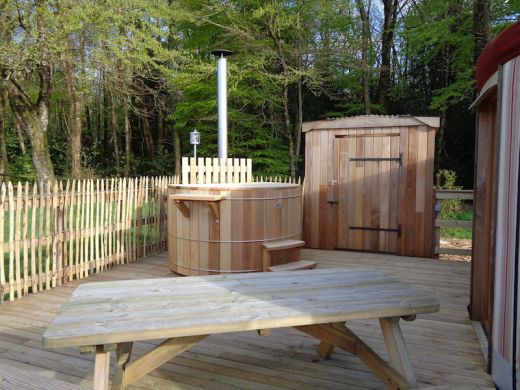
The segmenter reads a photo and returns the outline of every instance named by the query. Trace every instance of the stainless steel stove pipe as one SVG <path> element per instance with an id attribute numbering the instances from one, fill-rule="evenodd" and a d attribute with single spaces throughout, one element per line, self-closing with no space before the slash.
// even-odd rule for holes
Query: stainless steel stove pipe
<path id="1" fill-rule="evenodd" d="M 228 158 L 228 139 L 227 116 L 227 57 L 234 53 L 228 50 L 220 49 L 211 52 L 217 59 L 217 76 L 218 84 L 217 88 L 218 92 L 218 158 Z"/>

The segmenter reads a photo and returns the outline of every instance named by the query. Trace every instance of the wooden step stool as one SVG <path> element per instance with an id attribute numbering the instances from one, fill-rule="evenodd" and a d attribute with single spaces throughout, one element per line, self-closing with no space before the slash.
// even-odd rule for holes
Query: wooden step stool
<path id="1" fill-rule="evenodd" d="M 288 271 L 315 268 L 317 264 L 315 261 L 305 260 L 301 260 L 301 248 L 305 246 L 305 241 L 297 240 L 283 240 L 281 241 L 271 242 L 263 244 L 263 272 L 272 271 L 272 272 L 281 271 Z"/>

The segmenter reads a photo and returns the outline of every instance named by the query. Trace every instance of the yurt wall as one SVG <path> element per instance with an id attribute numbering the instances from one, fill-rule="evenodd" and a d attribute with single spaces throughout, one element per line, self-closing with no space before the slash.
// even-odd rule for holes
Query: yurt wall
<path id="1" fill-rule="evenodd" d="M 496 151 L 498 134 L 496 117 L 497 95 L 495 87 L 480 105 L 477 114 L 477 130 L 475 150 L 478 157 L 475 161 L 473 234 L 471 299 L 469 308 L 471 319 L 482 322 L 487 332 L 491 333 L 492 315 L 493 286 L 494 233 L 496 200 L 496 179 L 497 157 Z"/>
<path id="2" fill-rule="evenodd" d="M 306 167 L 304 217 L 304 236 L 309 248 L 344 249 L 396 253 L 402 255 L 430 257 L 434 256 L 434 203 L 433 178 L 435 143 L 435 132 L 439 125 L 439 118 L 402 116 L 375 116 L 371 115 L 305 123 L 303 129 L 306 135 Z"/>
<path id="3" fill-rule="evenodd" d="M 520 22 L 504 31 L 489 43 L 479 58 L 477 65 L 477 87 L 479 95 L 474 105 L 477 109 L 477 127 L 475 191 L 475 214 L 473 244 L 472 285 L 470 308 L 472 319 L 482 321 L 488 333 L 490 363 L 494 382 L 500 390 L 520 388 L 520 331 L 518 317 L 520 313 L 519 299 L 520 225 Z"/>

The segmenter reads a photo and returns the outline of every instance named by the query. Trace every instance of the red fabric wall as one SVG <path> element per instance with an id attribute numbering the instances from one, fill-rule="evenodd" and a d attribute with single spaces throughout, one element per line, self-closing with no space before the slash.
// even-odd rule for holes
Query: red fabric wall
<path id="1" fill-rule="evenodd" d="M 477 80 L 477 89 L 479 92 L 488 79 L 497 71 L 499 66 L 505 63 L 515 57 L 520 55 L 520 22 L 518 22 L 505 30 L 487 44 L 477 62 L 476 76 Z"/>

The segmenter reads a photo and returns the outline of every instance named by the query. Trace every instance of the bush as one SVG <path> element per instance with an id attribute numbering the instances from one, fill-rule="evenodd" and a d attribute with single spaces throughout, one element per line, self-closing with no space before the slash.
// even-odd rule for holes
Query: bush
<path id="1" fill-rule="evenodd" d="M 436 174 L 436 183 L 435 188 L 439 190 L 459 190 L 463 188 L 460 186 L 456 186 L 455 184 L 457 177 L 456 172 L 451 170 L 441 169 Z M 460 213 L 463 209 L 463 201 L 454 199 L 452 200 L 443 200 L 441 203 L 441 219 L 455 219 L 458 213 Z"/>

